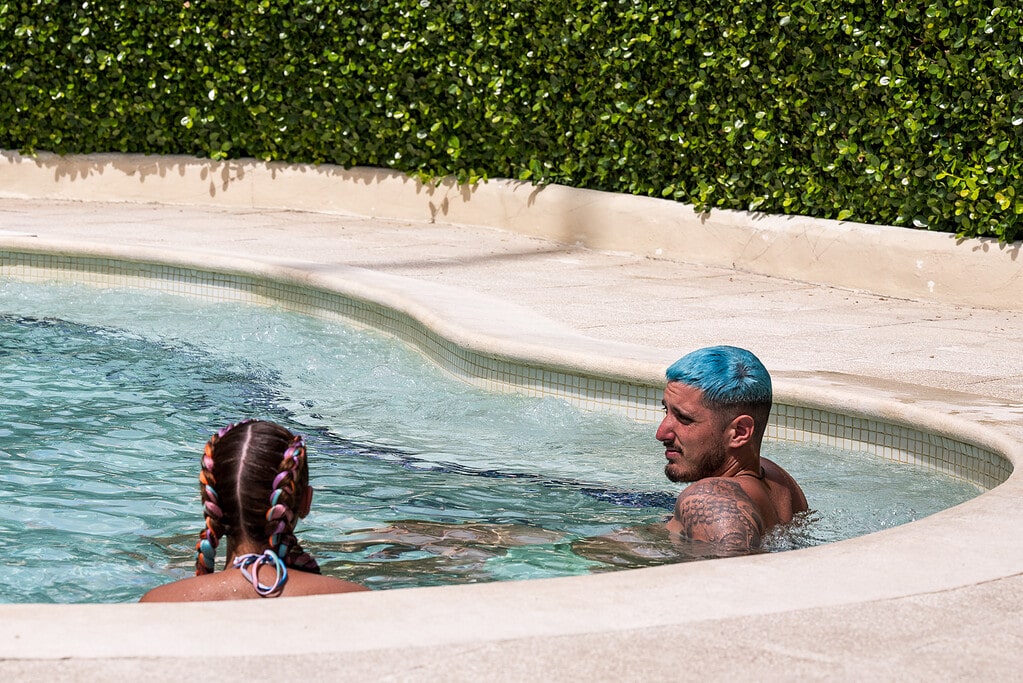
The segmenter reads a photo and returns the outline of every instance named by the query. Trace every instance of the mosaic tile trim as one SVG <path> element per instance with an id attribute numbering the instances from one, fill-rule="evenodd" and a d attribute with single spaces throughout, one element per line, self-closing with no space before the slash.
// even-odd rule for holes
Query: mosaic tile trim
<path id="1" fill-rule="evenodd" d="M 815 444 L 846 450 L 867 452 L 878 457 L 902 463 L 920 465 L 934 471 L 971 482 L 985 489 L 990 489 L 1006 480 L 1012 471 L 1012 465 L 1004 458 L 988 449 L 953 438 L 912 427 L 875 419 L 837 413 L 817 408 L 775 403 L 765 438 L 781 441 Z"/>
<path id="2" fill-rule="evenodd" d="M 344 321 L 385 333 L 412 345 L 438 366 L 467 383 L 496 392 L 512 392 L 561 398 L 584 410 L 615 412 L 640 422 L 653 423 L 661 420 L 662 387 L 583 375 L 564 369 L 531 366 L 519 361 L 482 354 L 458 346 L 430 331 L 414 318 L 372 302 L 357 300 L 340 294 L 246 275 L 218 273 L 174 266 L 89 257 L 0 251 L 0 277 L 33 282 L 70 282 L 108 287 L 145 288 L 208 300 L 241 302 L 259 305 L 277 305 L 294 312 Z M 990 490 L 1011 474 L 1012 465 L 998 454 L 973 444 L 886 421 L 847 415 L 811 407 L 775 403 L 766 436 L 769 440 L 805 443 L 867 453 L 896 462 L 921 465 Z"/>

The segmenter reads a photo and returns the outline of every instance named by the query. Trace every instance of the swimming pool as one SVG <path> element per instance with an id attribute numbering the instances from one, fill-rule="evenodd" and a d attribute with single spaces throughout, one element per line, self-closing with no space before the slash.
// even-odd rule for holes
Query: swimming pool
<path id="1" fill-rule="evenodd" d="M 407 346 L 341 322 L 243 304 L 206 302 L 154 292 L 3 283 L 0 287 L 0 349 L 5 361 L 0 379 L 14 419 L 0 432 L 2 502 L 11 512 L 0 524 L 13 565 L 0 580 L 0 602 L 129 602 L 150 587 L 191 573 L 197 524 L 196 453 L 215 427 L 251 414 L 275 420 L 309 436 L 316 504 L 300 535 L 328 573 L 383 588 L 564 576 L 685 559 L 662 546 L 656 559 L 604 564 L 573 551 L 573 542 L 624 527 L 654 523 L 667 514 L 676 491 L 663 478 L 652 427 L 619 416 L 583 412 L 558 399 L 496 394 L 469 386 L 444 373 Z M 769 452 L 803 483 L 815 512 L 805 523 L 770 540 L 772 551 L 817 545 L 906 523 L 969 499 L 979 492 L 974 484 L 837 449 L 773 443 Z"/>
<path id="2" fill-rule="evenodd" d="M 257 676 L 281 662 L 316 676 L 330 670 L 370 679 L 385 670 L 397 676 L 450 680 L 495 670 L 521 679 L 578 673 L 599 681 L 626 677 L 677 678 L 681 672 L 837 677 L 864 667 L 880 673 L 912 667 L 920 676 L 1011 674 L 1022 556 L 1018 544 L 1006 543 L 1020 528 L 1020 477 L 1011 468 L 1023 458 L 1019 405 L 981 393 L 941 392 L 884 371 L 834 375 L 849 339 L 825 347 L 822 358 L 799 357 L 800 373 L 777 372 L 778 438 L 835 444 L 863 444 L 884 458 L 914 460 L 982 482 L 987 494 L 921 521 L 839 543 L 804 550 L 559 579 L 421 588 L 304 600 L 193 605 L 0 605 L 0 649 L 6 670 L 32 680 L 162 672 L 169 680 L 200 668 L 212 675 Z M 418 278 L 409 287 L 393 281 L 365 296 L 367 278 L 337 267 L 354 261 L 346 239 L 336 234 L 337 217 L 311 216 L 310 224 L 331 223 L 327 242 L 323 230 L 280 225 L 283 207 L 383 216 L 414 215 L 470 223 L 510 217 L 553 238 L 574 237 L 573 227 L 600 219 L 629 246 L 655 221 L 674 237 L 686 255 L 724 247 L 741 270 L 752 258 L 770 269 L 776 262 L 755 245 L 766 244 L 800 266 L 790 272 L 811 280 L 854 272 L 863 288 L 882 282 L 893 296 L 913 296 L 916 291 L 972 294 L 996 309 L 1010 302 L 1005 287 L 944 288 L 944 282 L 983 282 L 1003 264 L 1018 274 L 1012 249 L 1000 252 L 975 239 L 954 247 L 949 236 L 805 219 L 715 212 L 710 220 L 686 207 L 658 207 L 655 200 L 549 187 L 537 193 L 519 183 L 491 182 L 474 193 L 447 185 L 437 190 L 376 169 L 345 169 L 123 155 L 21 157 L 11 152 L 0 169 L 7 195 L 40 198 L 5 206 L 5 227 L 39 237 L 2 240 L 18 253 L 47 251 L 40 273 L 24 271 L 25 258 L 0 258 L 21 277 L 135 285 L 207 294 L 192 283 L 233 283 L 241 269 L 259 280 L 245 291 L 272 293 L 274 300 L 305 306 L 277 283 L 283 281 L 383 302 L 392 310 L 420 303 L 417 320 L 485 357 L 519 358 L 528 366 L 612 379 L 627 376 L 654 383 L 674 356 L 654 356 L 649 373 L 613 344 L 590 345 L 566 334 L 548 335 L 527 349 L 506 340 L 530 339 L 519 319 L 499 342 L 482 316 L 499 309 L 505 329 L 509 319 L 493 301 L 479 307 L 471 273 L 456 296 L 442 297 Z M 1010 341 L 986 326 L 976 337 L 1001 355 Z M 423 227 L 411 224 L 397 235 L 374 219 L 368 227 L 402 243 Z M 696 648 L 666 648 L 661 636 L 668 632 L 690 639 Z M 728 656 L 726 641 L 760 654 L 743 663 Z M 611 408 L 623 402 L 600 387 L 585 392 Z M 295 623 L 289 629 L 238 629 L 238 623 Z M 561 349 L 585 349 L 585 359 L 566 366 Z M 552 383 L 550 390 L 573 401 L 583 390 Z M 784 339 L 803 337 L 813 326 L 797 321 Z M 983 366 L 962 365 L 963 378 L 983 379 Z M 886 325 L 884 338 L 905 341 L 905 331 Z M 425 254 L 464 257 L 446 244 Z M 642 287 L 644 269 L 630 271 L 630 282 Z M 446 266 L 461 278 L 468 270 L 454 260 Z M 460 231 L 439 224 L 439 234 L 462 238 Z M 220 658 L 207 656 L 214 631 Z M 926 323 L 913 340 L 933 339 Z M 893 349 L 863 347 L 869 357 Z M 124 201 L 161 202 L 142 209 Z M 344 254 L 329 250 L 335 240 L 345 244 Z M 529 374 L 514 388 L 531 390 Z M 814 288 L 796 300 L 812 303 Z M 424 264 L 422 249 L 408 257 Z M 756 590 L 735 592 L 753 580 Z M 286 270 L 274 254 L 288 255 Z M 152 262 L 175 266 L 158 272 Z M 593 361 L 612 357 L 614 366 Z"/>

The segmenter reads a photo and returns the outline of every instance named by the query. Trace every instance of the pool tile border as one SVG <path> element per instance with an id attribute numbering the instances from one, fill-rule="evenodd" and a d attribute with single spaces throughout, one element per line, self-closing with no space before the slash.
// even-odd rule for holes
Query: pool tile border
<path id="1" fill-rule="evenodd" d="M 71 282 L 93 286 L 149 289 L 211 301 L 228 301 L 259 305 L 275 305 L 294 312 L 343 321 L 382 332 L 413 346 L 444 370 L 466 382 L 491 391 L 561 398 L 585 410 L 615 412 L 640 422 L 652 423 L 661 419 L 661 386 L 640 381 L 632 382 L 580 372 L 571 368 L 547 366 L 524 359 L 502 358 L 456 344 L 411 315 L 368 300 L 362 300 L 337 292 L 245 273 L 228 273 L 170 264 L 83 255 L 0 250 L 0 277 L 31 282 Z M 805 443 L 870 454 L 895 462 L 918 465 L 990 489 L 1005 481 L 1012 472 L 1012 464 L 996 452 L 975 443 L 896 422 L 847 414 L 790 401 L 777 397 L 766 436 L 770 440 Z"/>

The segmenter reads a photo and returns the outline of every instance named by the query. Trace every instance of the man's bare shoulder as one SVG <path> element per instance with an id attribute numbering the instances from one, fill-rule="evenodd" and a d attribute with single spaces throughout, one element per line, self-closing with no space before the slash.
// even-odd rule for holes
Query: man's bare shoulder
<path id="1" fill-rule="evenodd" d="M 774 502 L 779 511 L 779 516 L 783 522 L 790 521 L 793 514 L 806 511 L 809 506 L 804 492 L 793 476 L 778 464 L 762 456 L 761 463 L 768 481 L 779 486 L 788 496 L 781 498 L 773 497 Z"/>
<path id="2" fill-rule="evenodd" d="M 726 553 L 742 553 L 759 547 L 764 529 L 764 522 L 752 500 L 740 484 L 731 478 L 713 477 L 695 482 L 682 491 L 676 502 L 673 518 L 668 525 L 668 529 L 689 539 L 713 544 Z"/>

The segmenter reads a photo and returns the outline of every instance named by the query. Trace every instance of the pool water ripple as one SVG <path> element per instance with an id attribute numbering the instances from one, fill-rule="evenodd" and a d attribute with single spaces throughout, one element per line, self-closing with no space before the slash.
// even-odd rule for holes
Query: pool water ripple
<path id="1" fill-rule="evenodd" d="M 0 602 L 103 602 L 136 600 L 148 587 L 191 574 L 195 539 L 201 526 L 196 479 L 199 452 L 211 431 L 249 415 L 275 420 L 307 436 L 315 497 L 312 514 L 299 525 L 298 535 L 328 573 L 383 588 L 568 575 L 612 568 L 574 551 L 574 541 L 624 527 L 656 523 L 666 515 L 677 489 L 663 480 L 661 457 L 650 427 L 611 416 L 583 413 L 557 400 L 488 394 L 451 379 L 404 345 L 342 324 L 265 308 L 203 302 L 147 292 L 0 283 L 0 377 L 6 418 L 0 426 L 0 535 L 7 549 L 6 571 L 0 574 Z M 977 495 L 972 486 L 860 456 L 773 444 L 769 452 L 802 482 L 815 510 L 812 519 L 772 540 L 772 549 L 814 545 L 903 523 Z M 679 561 L 665 549 L 649 562 Z"/>

